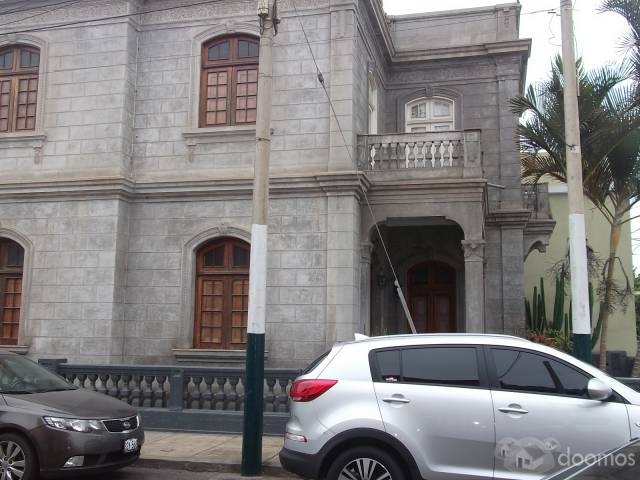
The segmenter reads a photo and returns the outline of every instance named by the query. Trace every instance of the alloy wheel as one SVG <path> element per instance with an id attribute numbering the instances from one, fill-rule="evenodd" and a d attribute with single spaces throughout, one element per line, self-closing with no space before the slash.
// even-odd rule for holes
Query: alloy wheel
<path id="1" fill-rule="evenodd" d="M 12 441 L 2 441 L 0 444 L 0 480 L 18 480 L 22 479 L 26 469 L 25 454 L 21 447 L 16 443 Z"/>
<path id="2" fill-rule="evenodd" d="M 339 480 L 392 480 L 392 476 L 386 467 L 376 460 L 369 458 L 356 458 L 348 463 L 341 471 L 339 475 Z"/>

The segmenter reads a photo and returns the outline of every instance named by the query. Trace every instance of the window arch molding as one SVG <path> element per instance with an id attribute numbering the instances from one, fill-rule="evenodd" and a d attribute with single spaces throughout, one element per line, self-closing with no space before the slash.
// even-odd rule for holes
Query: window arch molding
<path id="1" fill-rule="evenodd" d="M 20 320 L 18 336 L 18 348 L 7 346 L 3 348 L 22 353 L 26 353 L 28 349 L 24 348 L 29 346 L 31 342 L 30 323 L 30 294 L 32 279 L 33 258 L 34 250 L 33 243 L 24 235 L 14 230 L 0 227 L 0 239 L 6 239 L 11 240 L 19 245 L 24 250 L 24 256 L 22 270 L 22 290 L 20 306 Z"/>
<path id="2" fill-rule="evenodd" d="M 194 341 L 195 309 L 195 299 L 194 286 L 196 278 L 196 257 L 199 250 L 205 245 L 224 238 L 236 239 L 245 242 L 250 245 L 251 235 L 249 231 L 239 228 L 226 225 L 221 225 L 202 231 L 186 242 L 182 250 L 181 301 L 179 323 L 180 321 L 179 337 L 176 343 L 177 349 L 193 349 Z"/>
<path id="3" fill-rule="evenodd" d="M 441 98 L 453 102 L 454 130 L 463 130 L 464 126 L 462 121 L 463 101 L 463 96 L 458 92 L 451 89 L 439 87 L 420 88 L 419 89 L 398 98 L 396 105 L 396 131 L 401 132 L 405 132 L 406 118 L 406 105 L 422 98 L 430 99 L 437 98 Z"/>
<path id="4" fill-rule="evenodd" d="M 33 35 L 23 34 L 11 34 L 0 38 L 0 50 L 13 46 L 24 46 L 39 50 L 39 57 L 37 97 L 35 125 L 33 130 L 21 132 L 0 132 L 0 140 L 4 137 L 10 138 L 31 137 L 37 136 L 43 138 L 43 130 L 46 100 L 45 102 L 46 83 L 48 67 L 48 43 L 42 39 Z"/>
<path id="5" fill-rule="evenodd" d="M 258 40 L 260 35 L 259 26 L 244 22 L 230 22 L 228 23 L 208 28 L 195 35 L 192 42 L 191 51 L 190 86 L 190 100 L 188 124 L 190 130 L 204 130 L 199 126 L 200 112 L 200 102 L 202 62 L 202 50 L 205 44 L 219 37 L 236 35 L 256 37 Z M 252 124 L 238 128 L 255 128 Z M 218 129 L 225 127 L 212 127 Z"/>

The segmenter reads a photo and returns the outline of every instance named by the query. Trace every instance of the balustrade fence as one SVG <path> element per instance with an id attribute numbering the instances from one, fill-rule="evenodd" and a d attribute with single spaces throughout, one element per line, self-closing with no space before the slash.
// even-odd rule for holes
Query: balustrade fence
<path id="1" fill-rule="evenodd" d="M 232 415 L 242 414 L 244 406 L 244 370 L 239 368 L 109 365 L 72 365 L 60 360 L 41 359 L 39 363 L 77 386 L 111 396 L 140 409 L 146 426 L 179 430 L 241 431 L 241 420 Z M 300 371 L 289 369 L 265 369 L 264 396 L 264 410 L 271 423 L 264 426 L 266 431 L 275 428 L 277 434 L 288 417 L 288 392 L 293 381 Z"/>

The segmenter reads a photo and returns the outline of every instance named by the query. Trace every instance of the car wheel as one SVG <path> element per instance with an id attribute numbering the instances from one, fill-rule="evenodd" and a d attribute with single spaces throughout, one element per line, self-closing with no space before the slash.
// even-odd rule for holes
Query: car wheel
<path id="1" fill-rule="evenodd" d="M 367 447 L 363 446 L 350 449 L 340 455 L 334 460 L 329 469 L 327 476 L 327 480 L 404 480 L 405 476 L 400 466 L 393 456 L 386 452 L 376 447 Z"/>
<path id="2" fill-rule="evenodd" d="M 0 478 L 8 480 L 32 480 L 36 478 L 34 472 L 37 471 L 37 460 L 34 452 L 31 446 L 23 437 L 13 434 L 2 434 L 0 437 Z"/>

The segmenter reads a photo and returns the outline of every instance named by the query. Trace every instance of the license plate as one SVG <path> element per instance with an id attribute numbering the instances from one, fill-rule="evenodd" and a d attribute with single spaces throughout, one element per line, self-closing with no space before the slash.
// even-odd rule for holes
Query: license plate
<path id="1" fill-rule="evenodd" d="M 138 442 L 137 438 L 132 438 L 130 439 L 126 439 L 124 442 L 124 453 L 130 453 L 137 452 L 138 448 Z"/>

